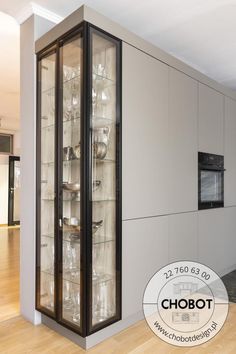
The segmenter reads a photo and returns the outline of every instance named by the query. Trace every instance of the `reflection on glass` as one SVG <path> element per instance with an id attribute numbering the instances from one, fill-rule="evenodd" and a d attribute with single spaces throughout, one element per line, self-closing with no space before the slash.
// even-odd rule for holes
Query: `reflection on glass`
<path id="1" fill-rule="evenodd" d="M 93 156 L 92 163 L 92 184 L 95 181 L 101 181 L 97 189 L 92 188 L 92 215 L 93 223 L 100 222 L 100 227 L 93 233 L 92 284 L 92 326 L 104 321 L 115 315 L 116 311 L 116 271 L 116 265 L 115 261 L 116 247 L 115 239 L 116 235 L 115 229 L 116 221 L 116 160 L 116 47 L 113 42 L 93 32 L 92 37 L 92 66 L 93 70 L 92 79 L 92 141 L 93 147 L 92 152 Z"/>
<path id="2" fill-rule="evenodd" d="M 215 202 L 219 201 L 219 202 L 223 200 L 222 179 L 222 172 L 212 171 L 201 171 L 201 201 L 204 202 Z"/>
<path id="3" fill-rule="evenodd" d="M 56 58 L 55 54 L 53 54 L 41 60 L 41 243 L 40 262 L 41 266 L 40 273 L 41 290 L 40 297 L 40 305 L 53 312 L 54 310 L 54 211 L 55 189 L 54 183 L 55 153 L 54 154 L 55 146 L 55 64 Z"/>
<path id="4" fill-rule="evenodd" d="M 63 196 L 63 267 L 62 281 L 63 285 L 62 290 L 63 299 L 62 308 L 62 314 L 64 319 L 77 326 L 80 327 L 80 242 L 81 235 L 80 214 L 80 122 L 81 98 L 81 78 L 82 38 L 78 36 L 71 41 L 65 44 L 61 49 L 62 53 L 63 69 L 62 88 L 63 86 L 63 174 L 62 188 Z"/>

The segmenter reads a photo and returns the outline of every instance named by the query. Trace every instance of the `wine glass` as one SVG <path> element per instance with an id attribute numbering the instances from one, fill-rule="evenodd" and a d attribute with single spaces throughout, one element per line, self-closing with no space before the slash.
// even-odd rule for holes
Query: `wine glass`
<path id="1" fill-rule="evenodd" d="M 65 310 L 71 310 L 73 306 L 72 291 L 72 286 L 71 282 L 68 281 L 64 281 L 63 300 L 63 306 Z"/>
<path id="2" fill-rule="evenodd" d="M 54 307 L 54 281 L 55 280 L 51 279 L 51 275 L 50 278 L 48 280 L 48 292 L 47 290 L 48 296 L 48 305 L 47 307 L 51 309 L 55 308 Z"/>
<path id="3" fill-rule="evenodd" d="M 73 322 L 78 323 L 80 322 L 80 294 L 79 289 L 78 287 L 74 287 L 72 294 L 73 306 L 73 313 L 72 318 Z"/>

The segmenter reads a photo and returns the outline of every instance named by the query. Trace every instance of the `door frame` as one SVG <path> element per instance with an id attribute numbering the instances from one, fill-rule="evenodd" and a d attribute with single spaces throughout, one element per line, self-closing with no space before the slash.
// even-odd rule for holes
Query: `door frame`
<path id="1" fill-rule="evenodd" d="M 14 221 L 14 193 L 12 193 L 12 188 L 14 188 L 14 177 L 15 161 L 20 161 L 20 157 L 18 156 L 9 156 L 9 174 L 8 193 L 8 226 L 20 225 L 20 220 Z"/>

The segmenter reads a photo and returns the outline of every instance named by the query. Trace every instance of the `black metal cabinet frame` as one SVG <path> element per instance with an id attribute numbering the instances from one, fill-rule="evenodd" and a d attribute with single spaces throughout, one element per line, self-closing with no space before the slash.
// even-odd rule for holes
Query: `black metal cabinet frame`
<path id="1" fill-rule="evenodd" d="M 120 40 L 84 21 L 72 30 L 60 37 L 37 55 L 37 165 L 36 169 L 37 173 L 36 230 L 37 239 L 36 248 L 36 309 L 42 313 L 52 318 L 62 325 L 84 337 L 93 333 L 121 319 L 121 235 L 122 231 L 121 212 L 121 179 L 122 173 L 121 169 L 122 163 L 121 157 L 122 153 L 121 122 L 121 69 L 122 63 L 121 58 L 122 44 Z M 91 200 L 92 188 L 92 144 L 91 139 L 92 81 L 92 45 L 91 41 L 92 33 L 96 33 L 114 42 L 116 49 L 116 227 L 116 307 L 116 312 L 114 316 L 96 325 L 92 325 L 92 204 Z M 82 74 L 81 131 L 81 197 L 81 225 L 83 237 L 81 239 L 81 261 L 80 288 L 81 298 L 80 302 L 81 312 L 81 323 L 80 328 L 62 318 L 62 228 L 59 222 L 62 218 L 62 161 L 63 157 L 62 142 L 62 119 L 63 113 L 62 100 L 62 91 L 60 85 L 60 78 L 62 74 L 62 61 L 60 48 L 64 44 L 76 38 L 76 36 L 81 36 L 83 41 L 83 56 L 82 60 L 83 66 Z M 53 53 L 56 55 L 55 109 L 55 200 L 54 204 L 55 212 L 54 229 L 55 237 L 54 241 L 55 253 L 54 275 L 55 281 L 54 299 L 55 305 L 54 313 L 40 305 L 40 273 L 41 232 L 40 228 L 41 222 L 41 143 L 41 60 Z"/>

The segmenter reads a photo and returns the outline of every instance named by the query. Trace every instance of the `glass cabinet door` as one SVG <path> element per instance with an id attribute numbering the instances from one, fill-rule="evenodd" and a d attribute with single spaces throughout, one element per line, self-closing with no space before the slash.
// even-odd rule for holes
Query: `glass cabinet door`
<path id="1" fill-rule="evenodd" d="M 120 79 L 121 42 L 117 39 L 85 22 L 54 41 L 52 46 L 38 53 L 37 154 L 37 303 L 37 309 L 48 316 L 54 318 L 57 322 L 84 337 L 120 319 L 121 313 L 121 179 Z"/>
<path id="2" fill-rule="evenodd" d="M 56 53 L 54 52 L 46 56 L 39 61 L 39 75 L 38 79 L 39 97 L 38 109 L 39 109 L 38 119 L 40 142 L 39 141 L 40 150 L 38 155 L 40 158 L 38 172 L 38 186 L 39 190 L 38 213 L 40 216 L 40 220 L 38 223 L 38 232 L 40 236 L 38 240 L 37 261 L 37 270 L 38 292 L 37 297 L 38 307 L 42 307 L 46 312 L 55 313 L 55 307 L 54 295 L 55 283 L 54 278 L 55 272 L 54 266 L 55 262 L 54 251 L 55 227 L 54 222 L 55 216 L 55 100 L 56 60 Z"/>
<path id="3" fill-rule="evenodd" d="M 60 49 L 61 53 L 61 62 L 62 66 L 60 79 L 61 83 L 62 97 L 62 112 L 61 116 L 62 122 L 62 178 L 61 182 L 62 196 L 62 278 L 61 286 L 62 296 L 62 319 L 77 328 L 81 326 L 81 309 L 80 274 L 81 255 L 80 246 L 82 234 L 81 231 L 81 208 L 80 204 L 81 188 L 81 158 L 80 153 L 81 139 L 81 134 L 80 130 L 81 124 L 81 97 L 82 75 L 82 65 L 83 51 L 82 46 L 83 42 L 81 34 L 79 34 L 63 44 Z"/>
<path id="4" fill-rule="evenodd" d="M 117 314 L 117 296 L 119 296 L 117 287 L 117 260 L 116 256 L 117 252 L 117 202 L 116 192 L 118 188 L 117 181 L 117 138 L 118 134 L 117 127 L 118 122 L 117 109 L 118 82 L 117 77 L 117 45 L 116 41 L 96 30 L 92 28 L 91 33 L 91 64 L 92 86 L 91 118 L 92 150 L 91 194 L 92 212 L 92 229 L 91 227 L 92 246 L 92 329 L 99 325 L 103 325 L 103 322 L 108 321 Z"/>

